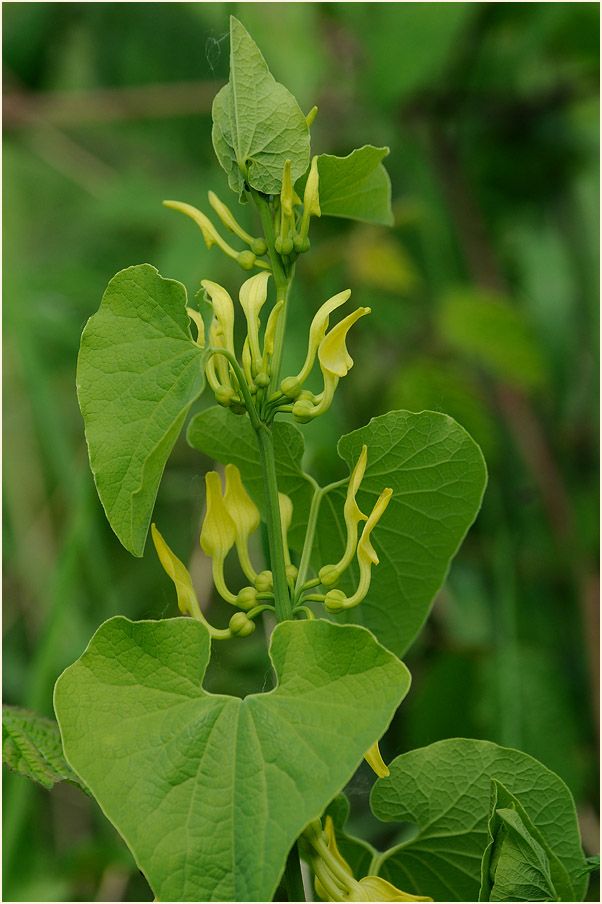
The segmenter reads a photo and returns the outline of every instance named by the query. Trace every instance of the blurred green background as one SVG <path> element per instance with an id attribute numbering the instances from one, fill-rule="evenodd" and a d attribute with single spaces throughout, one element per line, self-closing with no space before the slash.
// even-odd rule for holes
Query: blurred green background
<path id="1" fill-rule="evenodd" d="M 598 3 L 4 3 L 4 700 L 52 715 L 52 687 L 60 671 L 80 654 L 98 624 L 116 613 L 138 618 L 176 615 L 175 595 L 150 546 L 142 561 L 131 558 L 113 536 L 94 491 L 75 392 L 75 367 L 80 333 L 116 270 L 147 261 L 194 292 L 203 277 L 237 290 L 241 278 L 188 220 L 160 206 L 164 197 L 183 200 L 205 209 L 208 188 L 236 206 L 211 147 L 211 101 L 228 73 L 228 15 L 237 14 L 262 49 L 274 75 L 294 93 L 305 111 L 318 104 L 312 150 L 343 155 L 365 143 L 388 144 L 396 227 L 390 230 L 335 220 L 313 221 L 311 254 L 299 262 L 291 315 L 290 368 L 301 359 L 309 320 L 324 299 L 350 285 L 355 305 L 370 305 L 373 312 L 349 343 L 356 366 L 341 384 L 331 417 L 304 428 L 310 463 L 318 477 L 340 476 L 335 439 L 391 408 L 442 410 L 464 425 L 484 449 L 491 477 L 483 508 L 453 566 L 424 631 L 407 655 L 414 687 L 381 745 L 385 758 L 446 737 L 475 736 L 527 751 L 564 777 L 576 798 L 586 854 L 597 852 L 598 436 Z M 150 900 L 152 896 L 126 848 L 93 802 L 66 785 L 47 793 L 15 775 L 4 774 L 4 901 Z M 190 561 L 201 596 L 211 593 L 197 539 L 203 507 L 203 473 L 210 466 L 180 439 L 166 470 L 154 518 L 179 556 Z M 250 640 L 218 648 L 210 688 L 237 694 L 261 688 L 268 665 L 260 630 Z M 378 846 L 389 844 L 391 829 L 369 815 L 366 793 L 373 779 L 366 768 L 351 782 L 352 828 Z M 227 615 L 216 603 L 210 617 L 225 622 Z"/>

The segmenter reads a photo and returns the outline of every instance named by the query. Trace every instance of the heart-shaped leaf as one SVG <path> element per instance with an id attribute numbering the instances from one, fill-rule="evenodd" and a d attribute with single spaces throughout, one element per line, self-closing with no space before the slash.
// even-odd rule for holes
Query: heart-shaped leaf
<path id="1" fill-rule="evenodd" d="M 201 686 L 211 646 L 206 628 L 191 619 L 133 622 L 119 616 L 101 625 L 83 656 L 60 676 L 55 691 L 55 706 L 67 759 L 127 842 L 159 901 L 270 901 L 295 838 L 344 786 L 373 742 L 383 734 L 411 682 L 407 668 L 362 628 L 336 625 L 325 621 L 283 622 L 273 632 L 270 653 L 279 684 L 272 692 L 240 698 L 209 694 Z"/>
<path id="2" fill-rule="evenodd" d="M 190 406 L 203 389 L 206 353 L 193 342 L 186 310 L 187 292 L 181 283 L 161 277 L 154 267 L 144 264 L 121 270 L 109 283 L 98 311 L 87 323 L 82 336 L 77 371 L 78 398 L 84 419 L 91 466 L 99 495 L 111 526 L 124 546 L 137 557 L 142 555 L 159 483 L 168 457 L 179 434 Z"/>
<path id="3" fill-rule="evenodd" d="M 394 491 L 388 507 L 371 536 L 381 562 L 373 568 L 370 591 L 362 603 L 339 618 L 368 627 L 387 648 L 402 656 L 424 624 L 434 597 L 444 582 L 451 561 L 479 509 L 488 476 L 480 449 L 463 428 L 447 415 L 426 411 L 416 414 L 405 411 L 394 411 L 371 420 L 368 425 L 341 438 L 337 449 L 352 471 L 364 443 L 368 446 L 368 463 L 357 499 L 362 510 L 368 514 L 382 490 L 389 485 Z M 191 422 L 187 436 L 190 444 L 224 464 L 231 462 L 239 467 L 245 484 L 260 508 L 263 502 L 257 441 L 250 425 L 224 409 L 212 408 L 197 415 Z M 273 426 L 279 489 L 292 498 L 294 521 L 288 540 L 295 549 L 301 550 L 313 489 L 301 466 L 304 449 L 303 437 L 296 425 L 277 421 Z M 346 489 L 327 493 L 320 507 L 313 563 L 315 567 L 338 561 L 345 547 L 346 533 L 343 512 Z M 357 571 L 354 564 L 341 580 L 340 587 L 351 592 L 357 583 Z"/>
<path id="4" fill-rule="evenodd" d="M 397 757 L 389 766 L 391 775 L 376 782 L 371 795 L 372 808 L 377 818 L 415 824 L 419 831 L 412 839 L 383 854 L 378 863 L 378 875 L 413 893 L 432 896 L 435 901 L 477 901 L 479 896 L 482 857 L 488 843 L 488 818 L 491 780 L 495 779 L 519 799 L 540 842 L 553 856 L 559 900 L 582 901 L 588 880 L 580 875 L 585 863 L 581 847 L 574 803 L 569 790 L 561 779 L 533 758 L 519 751 L 500 747 L 490 742 L 452 738 Z M 573 887 L 567 888 L 567 878 Z"/>
<path id="5" fill-rule="evenodd" d="M 234 16 L 230 18 L 231 57 L 229 82 L 218 92 L 213 105 L 213 143 L 219 162 L 228 175 L 229 187 L 242 193 L 246 184 L 266 194 L 279 193 L 282 187 L 283 168 L 287 158 L 291 163 L 291 179 L 297 180 L 308 168 L 310 148 L 309 129 L 299 105 L 291 93 L 273 78 L 259 49 L 244 27 Z"/>

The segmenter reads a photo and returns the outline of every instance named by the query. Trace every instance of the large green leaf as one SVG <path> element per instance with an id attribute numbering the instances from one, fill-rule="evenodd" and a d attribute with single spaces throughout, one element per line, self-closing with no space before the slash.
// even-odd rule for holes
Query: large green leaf
<path id="1" fill-rule="evenodd" d="M 345 620 L 369 627 L 385 645 L 399 656 L 405 651 L 421 628 L 427 616 L 434 597 L 444 582 L 450 563 L 480 507 L 487 478 L 485 464 L 479 448 L 463 428 L 447 415 L 426 411 L 416 414 L 405 411 L 394 411 L 371 420 L 368 425 L 341 438 L 337 449 L 351 469 L 359 457 L 363 443 L 368 446 L 368 463 L 357 499 L 361 509 L 368 515 L 384 487 L 392 487 L 393 494 L 386 510 L 371 535 L 381 563 L 373 567 L 370 590 L 363 602 L 344 616 Z M 340 491 L 330 497 L 325 512 L 327 529 L 319 532 L 321 564 L 338 561 L 344 546 L 344 530 L 341 516 L 343 499 Z"/>
<path id="2" fill-rule="evenodd" d="M 58 782 L 67 781 L 87 791 L 65 760 L 58 725 L 54 721 L 41 716 L 34 712 L 2 704 L 2 754 L 3 764 L 13 771 L 34 781 L 49 789 Z"/>
<path id="3" fill-rule="evenodd" d="M 369 145 L 355 150 L 345 157 L 323 154 L 318 157 L 319 187 L 319 202 L 322 215 L 333 216 L 387 225 L 393 225 L 393 216 L 391 210 L 391 185 L 389 177 L 381 161 L 390 152 L 387 147 L 379 148 Z M 299 183 L 297 190 L 302 195 L 302 189 L 306 181 L 304 177 Z"/>
<path id="4" fill-rule="evenodd" d="M 430 895 L 436 901 L 477 901 L 479 895 L 482 856 L 488 842 L 488 817 L 491 779 L 496 779 L 518 798 L 542 838 L 569 875 L 574 896 L 563 900 L 582 900 L 588 880 L 578 877 L 585 864 L 580 842 L 574 803 L 569 790 L 559 777 L 528 755 L 484 741 L 453 739 L 439 742 L 397 757 L 390 765 L 390 777 L 376 781 L 371 797 L 373 811 L 379 819 L 411 823 L 418 827 L 418 833 L 413 839 L 383 854 L 379 863 L 378 875 L 415 894 Z"/>
<path id="5" fill-rule="evenodd" d="M 435 412 L 412 413 L 396 411 L 371 420 L 367 426 L 341 438 L 337 449 L 352 471 L 364 443 L 368 445 L 368 464 L 358 497 L 360 508 L 368 514 L 383 488 L 390 486 L 394 492 L 388 507 L 372 535 L 381 563 L 372 569 L 371 591 L 362 603 L 340 618 L 369 627 L 390 650 L 401 656 L 422 627 L 434 597 L 444 581 L 451 560 L 478 511 L 486 482 L 486 470 L 481 451 L 467 433 L 451 418 Z M 223 463 L 232 462 L 239 467 L 248 490 L 259 505 L 263 504 L 259 457 L 255 435 L 249 423 L 223 409 L 214 408 L 195 416 L 188 430 L 190 444 Z M 313 487 L 302 471 L 303 437 L 297 426 L 284 422 L 275 422 L 273 430 L 279 489 L 292 497 L 294 521 L 288 537 L 292 547 L 301 550 Z M 314 561 L 315 568 L 338 561 L 345 547 L 346 531 L 343 516 L 345 489 L 329 493 L 323 500 L 319 516 Z M 353 566 L 340 584 L 349 591 L 355 584 L 356 574 Z"/>
<path id="6" fill-rule="evenodd" d="M 310 145 L 309 130 L 302 111 L 292 94 L 273 78 L 259 49 L 241 23 L 232 16 L 230 22 L 231 53 L 229 82 L 218 92 L 213 105 L 213 143 L 219 162 L 228 175 L 230 187 L 242 194 L 246 184 L 266 194 L 280 193 L 284 165 L 287 159 L 291 161 L 291 177 L 294 182 L 306 171 L 309 163 Z"/>
<path id="7" fill-rule="evenodd" d="M 520 800 L 499 781 L 492 779 L 488 823 L 488 845 L 483 855 L 481 869 L 481 888 L 478 901 L 572 901 L 575 895 L 567 872 L 538 829 L 533 825 Z"/>
<path id="8" fill-rule="evenodd" d="M 85 782 L 127 842 L 159 901 L 270 901 L 295 838 L 344 786 L 373 742 L 383 734 L 410 684 L 406 667 L 362 629 L 323 621 L 283 622 L 273 631 L 270 654 L 279 683 L 273 691 L 243 698 L 209 694 L 201 687 L 211 644 L 205 627 L 191 619 L 133 622 L 118 616 L 100 627 L 83 656 L 60 676 L 55 691 L 55 708 L 68 761 Z"/>
<path id="9" fill-rule="evenodd" d="M 201 412 L 192 419 L 187 430 L 187 440 L 193 447 L 224 464 L 231 463 L 239 467 L 244 485 L 263 513 L 264 509 L 263 481 L 257 439 L 248 419 L 234 415 L 223 407 L 217 406 Z M 279 490 L 289 496 L 293 504 L 293 517 L 288 533 L 288 540 L 293 548 L 302 549 L 313 490 L 311 482 L 302 470 L 301 464 L 304 451 L 303 435 L 299 429 L 291 423 L 279 421 L 274 423 L 272 428 Z"/>
<path id="10" fill-rule="evenodd" d="M 121 270 L 109 283 L 98 311 L 87 323 L 82 336 L 77 373 L 78 396 L 85 424 L 91 466 L 99 495 L 111 526 L 124 546 L 137 557 L 142 555 L 151 515 L 163 469 L 190 407 L 204 387 L 205 352 L 192 341 L 186 309 L 186 291 L 182 283 L 161 277 L 154 267 L 144 264 Z"/>

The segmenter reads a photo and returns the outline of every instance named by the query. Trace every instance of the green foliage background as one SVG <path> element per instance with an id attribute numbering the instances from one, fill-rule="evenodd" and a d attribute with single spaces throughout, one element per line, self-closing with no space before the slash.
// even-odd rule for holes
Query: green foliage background
<path id="1" fill-rule="evenodd" d="M 236 289 L 242 279 L 188 221 L 161 207 L 163 198 L 178 198 L 205 209 L 208 188 L 236 206 L 211 147 L 211 100 L 228 76 L 228 15 L 238 16 L 262 49 L 275 76 L 295 94 L 304 110 L 320 106 L 312 132 L 315 151 L 343 155 L 367 142 L 392 147 L 386 163 L 393 185 L 395 228 L 389 230 L 332 220 L 313 223 L 312 252 L 298 264 L 285 373 L 301 363 L 310 316 L 326 298 L 349 285 L 355 304 L 373 307 L 349 345 L 356 365 L 340 386 L 332 415 L 304 429 L 309 462 L 322 481 L 342 475 L 335 439 L 391 408 L 442 410 L 457 419 L 482 446 L 491 474 L 483 510 L 460 552 L 425 630 L 405 659 L 414 676 L 412 689 L 381 746 L 385 759 L 447 737 L 478 737 L 527 751 L 559 774 L 575 794 L 587 854 L 597 851 L 596 774 L 597 651 L 598 255 L 598 5 L 591 3 L 232 3 L 16 3 L 3 5 L 5 120 L 4 163 L 4 700 L 51 715 L 52 686 L 61 670 L 79 656 L 97 625 L 114 614 L 151 619 L 178 614 L 172 587 L 149 548 L 142 562 L 129 556 L 110 531 L 93 487 L 75 393 L 75 364 L 81 330 L 115 271 L 146 260 L 194 293 L 203 277 Z M 145 900 L 150 895 L 127 850 L 93 802 L 69 785 L 45 793 L 17 775 L 4 774 L 5 900 Z M 178 555 L 187 560 L 216 624 L 228 614 L 209 598 L 209 574 L 198 544 L 205 470 L 211 465 L 180 438 L 160 489 L 155 520 Z M 251 639 L 219 648 L 205 685 L 218 693 L 260 691 L 269 662 L 260 630 Z M 366 793 L 373 780 L 366 767 L 351 783 L 351 829 L 379 847 L 391 842 L 390 827 L 369 815 Z"/>

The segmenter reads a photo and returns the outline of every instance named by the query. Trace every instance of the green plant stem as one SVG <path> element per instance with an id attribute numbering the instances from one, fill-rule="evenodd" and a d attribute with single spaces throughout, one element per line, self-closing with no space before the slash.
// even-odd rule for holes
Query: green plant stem
<path id="1" fill-rule="evenodd" d="M 287 895 L 289 902 L 302 902 L 306 900 L 301 871 L 298 844 L 296 841 L 289 854 L 286 865 L 284 875 L 284 879 Z"/>
<path id="2" fill-rule="evenodd" d="M 266 505 L 266 516 L 271 567 L 273 578 L 276 617 L 278 622 L 292 619 L 292 608 L 287 579 L 278 494 L 275 459 L 272 434 L 270 429 L 264 424 L 260 424 L 256 431 L 258 441 Z"/>
<path id="3" fill-rule="evenodd" d="M 295 601 L 299 598 L 303 590 L 308 589 L 304 586 L 307 582 L 307 573 L 309 569 L 314 538 L 321 501 L 328 492 L 341 486 L 348 482 L 349 478 L 345 478 L 321 488 L 314 482 L 315 489 L 310 508 L 306 533 L 298 573 L 294 596 Z M 313 586 L 316 586 L 321 582 L 317 581 Z"/>

